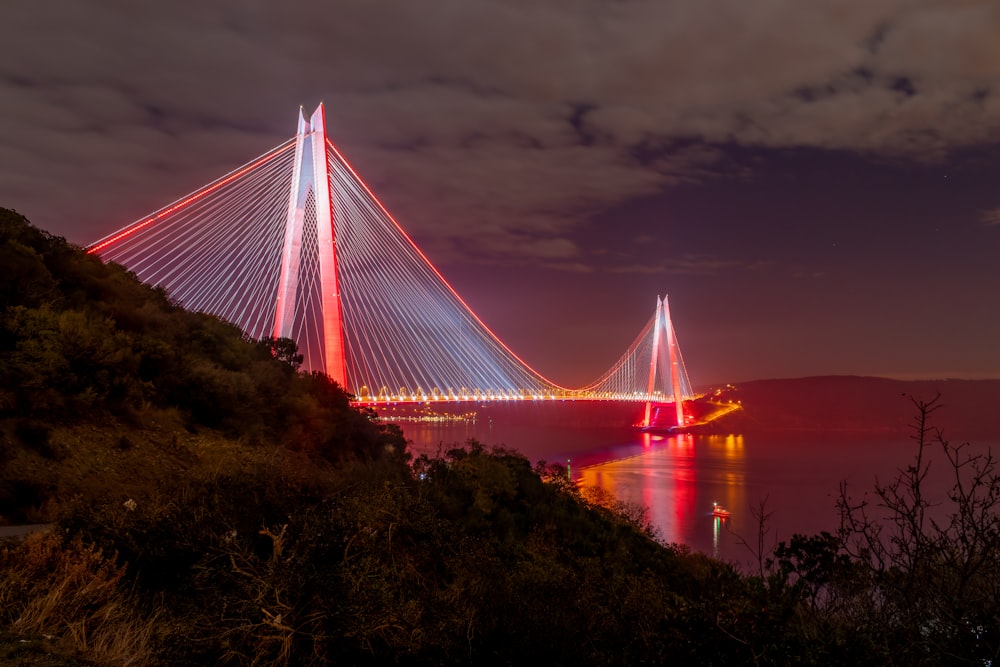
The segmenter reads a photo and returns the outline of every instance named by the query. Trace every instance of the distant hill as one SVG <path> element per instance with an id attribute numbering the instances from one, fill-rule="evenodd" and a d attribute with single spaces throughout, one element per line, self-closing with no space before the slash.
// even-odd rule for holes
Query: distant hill
<path id="1" fill-rule="evenodd" d="M 875 377 L 852 376 L 819 376 L 791 379 L 770 379 L 735 384 L 725 397 L 741 401 L 744 409 L 713 426 L 714 430 L 738 431 L 817 430 L 840 432 L 885 433 L 895 435 L 909 433 L 916 412 L 910 397 L 927 402 L 940 394 L 940 408 L 933 413 L 932 422 L 950 439 L 1000 439 L 1000 380 L 961 380 L 957 379 L 904 381 Z"/>

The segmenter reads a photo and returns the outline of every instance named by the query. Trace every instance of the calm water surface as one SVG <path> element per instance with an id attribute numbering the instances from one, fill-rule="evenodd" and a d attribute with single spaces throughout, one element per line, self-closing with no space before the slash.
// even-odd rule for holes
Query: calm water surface
<path id="1" fill-rule="evenodd" d="M 759 523 L 754 516 L 763 501 L 767 513 L 765 549 L 797 533 L 812 534 L 837 528 L 838 518 L 835 502 L 841 483 L 845 481 L 852 496 L 861 497 L 878 480 L 887 481 L 911 461 L 917 448 L 906 434 L 867 437 L 818 433 L 755 435 L 651 435 L 632 427 L 639 417 L 635 407 L 610 404 L 558 406 L 480 406 L 464 409 L 476 413 L 475 420 L 434 423 L 399 421 L 415 453 L 437 454 L 473 438 L 486 445 L 501 445 L 519 450 L 532 461 L 569 463 L 572 476 L 583 484 L 605 488 L 621 499 L 644 506 L 662 541 L 678 543 L 748 568 L 755 564 Z M 719 502 L 733 513 L 723 521 L 712 516 L 712 502 Z M 947 486 L 943 466 L 935 467 L 932 481 L 941 491 Z M 382 412 L 387 421 L 393 421 L 393 414 Z"/>

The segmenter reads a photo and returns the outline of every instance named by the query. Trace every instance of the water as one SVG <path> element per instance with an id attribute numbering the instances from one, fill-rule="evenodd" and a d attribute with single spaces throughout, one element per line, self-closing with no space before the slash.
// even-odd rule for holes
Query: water
<path id="1" fill-rule="evenodd" d="M 797 533 L 808 534 L 836 530 L 840 519 L 835 504 L 843 482 L 855 499 L 871 491 L 876 480 L 887 482 L 912 461 L 917 447 L 906 434 L 869 436 L 818 433 L 750 435 L 659 435 L 643 433 L 634 427 L 642 407 L 617 404 L 482 405 L 462 410 L 475 413 L 475 419 L 432 423 L 399 421 L 415 453 L 437 454 L 473 438 L 487 445 L 503 445 L 519 450 L 530 460 L 569 463 L 573 477 L 584 485 L 598 486 L 614 493 L 619 499 L 645 507 L 661 541 L 681 544 L 746 568 L 754 568 L 761 545 L 759 538 L 761 506 L 766 517 L 763 551 Z M 940 493 L 948 486 L 945 467 L 936 461 L 929 483 Z M 732 512 L 728 519 L 712 517 L 712 506 L 716 501 Z M 410 412 L 406 409 L 381 411 L 388 422 Z"/>

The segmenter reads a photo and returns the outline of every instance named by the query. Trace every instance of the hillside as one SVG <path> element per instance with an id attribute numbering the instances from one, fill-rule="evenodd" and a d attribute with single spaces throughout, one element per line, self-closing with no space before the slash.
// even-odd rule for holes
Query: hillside
<path id="1" fill-rule="evenodd" d="M 13 211 L 0 209 L 0 265 L 5 268 L 0 290 L 0 461 L 4 474 L 0 483 L 0 521 L 49 520 L 52 497 L 81 493 L 95 483 L 125 491 L 183 471 L 197 458 L 190 452 L 218 439 L 276 446 L 330 462 L 349 457 L 377 458 L 392 450 L 402 457 L 404 442 L 398 430 L 377 423 L 373 414 L 349 409 L 347 394 L 324 376 L 298 374 L 294 344 L 283 340 L 245 341 L 237 328 L 211 316 L 188 312 L 172 304 L 164 291 L 144 286 L 120 266 L 107 264 L 34 227 Z"/>
<path id="2" fill-rule="evenodd" d="M 32 226 L 14 211 L 0 211 L 0 470 L 0 512 L 6 522 L 51 521 L 52 529 L 0 547 L 0 663 L 24 665 L 510 665 L 514 664 L 843 665 L 927 664 L 926 656 L 953 655 L 955 664 L 981 664 L 1000 653 L 1000 638 L 989 625 L 1000 615 L 998 526 L 999 480 L 991 466 L 963 492 L 956 532 L 907 534 L 876 559 L 852 550 L 851 534 L 799 536 L 760 556 L 759 571 L 749 574 L 680 546 L 658 543 L 643 510 L 568 482 L 564 467 L 532 464 L 515 450 L 485 449 L 473 441 L 440 457 L 411 459 L 402 433 L 367 411 L 351 408 L 346 392 L 323 376 L 297 373 L 297 352 L 289 340 L 246 341 L 232 325 L 176 307 L 164 292 L 143 285 L 121 267 L 109 265 Z M 748 414 L 795 427 L 812 401 L 796 403 L 779 384 L 741 386 Z M 903 501 L 896 526 L 917 525 Z M 766 405 L 798 406 L 799 414 L 766 411 Z M 862 521 L 855 537 L 873 537 Z"/>
<path id="3" fill-rule="evenodd" d="M 940 394 L 940 408 L 934 412 L 934 422 L 949 438 L 1000 440 L 1000 380 L 938 380 L 904 381 L 873 377 L 845 376 L 819 376 L 805 378 L 764 380 L 741 383 L 725 390 L 725 399 L 740 400 L 744 409 L 725 418 L 711 428 L 729 432 L 810 431 L 910 435 L 914 416 L 913 399 L 928 401 Z"/>
<path id="4" fill-rule="evenodd" d="M 177 308 L 163 291 L 144 286 L 120 266 L 109 265 L 32 226 L 16 212 L 0 209 L 0 313 L 0 514 L 6 522 L 53 522 L 54 530 L 0 551 L 0 662 L 20 664 L 380 664 L 527 663 L 541 658 L 556 664 L 660 661 L 663 655 L 689 656 L 698 647 L 721 656 L 731 651 L 702 628 L 731 600 L 746 596 L 746 583 L 727 565 L 654 542 L 641 512 L 603 496 L 587 502 L 558 466 L 534 469 L 519 453 L 471 447 L 412 463 L 400 430 L 380 422 L 373 412 L 350 408 L 346 392 L 323 376 L 295 372 L 299 359 L 290 340 L 249 341 L 225 321 Z M 701 601 L 700 581 L 731 593 Z"/>

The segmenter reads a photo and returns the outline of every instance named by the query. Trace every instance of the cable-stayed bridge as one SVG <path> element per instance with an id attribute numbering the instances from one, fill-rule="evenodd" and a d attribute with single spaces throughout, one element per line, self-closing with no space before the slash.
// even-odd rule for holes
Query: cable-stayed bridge
<path id="1" fill-rule="evenodd" d="M 236 170 L 91 245 L 87 251 L 125 266 L 148 284 L 165 287 L 175 301 L 189 309 L 209 313 L 236 324 L 251 338 L 286 337 L 295 340 L 304 358 L 302 369 L 327 373 L 362 402 L 593 399 L 647 402 L 646 425 L 650 423 L 650 404 L 674 403 L 677 425 L 686 424 L 681 402 L 694 397 L 665 299 L 656 298 L 654 314 L 619 359 L 604 374 L 583 388 L 569 389 L 547 379 L 510 350 L 467 305 L 404 231 L 327 136 L 322 104 L 308 121 L 300 111 L 297 135 Z"/>

